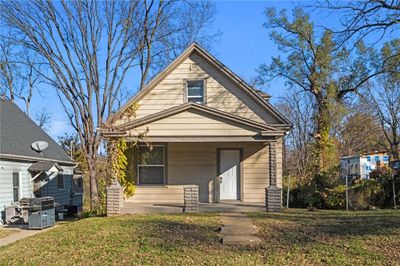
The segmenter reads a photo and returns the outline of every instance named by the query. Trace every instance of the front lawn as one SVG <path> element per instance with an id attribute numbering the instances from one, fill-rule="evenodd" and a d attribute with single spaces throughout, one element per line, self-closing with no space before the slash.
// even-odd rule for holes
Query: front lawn
<path id="1" fill-rule="evenodd" d="M 260 228 L 260 236 L 263 240 L 262 244 L 256 247 L 241 248 L 224 246 L 220 244 L 217 230 L 219 226 L 219 216 L 212 214 L 190 214 L 125 216 L 110 218 L 91 218 L 63 224 L 51 230 L 23 240 L 0 249 L 0 264 L 61 265 L 79 264 L 92 265 L 126 264 L 143 265 L 287 265 L 325 264 L 344 265 L 364 264 L 377 265 L 395 265 L 400 259 L 400 211 L 387 211 L 353 212 L 348 213 L 327 211 L 309 212 L 301 210 L 292 210 L 281 214 L 261 213 L 248 214 Z"/>
<path id="2" fill-rule="evenodd" d="M 339 265 L 400 265 L 400 210 L 391 210 L 360 212 L 326 211 L 310 212 L 302 210 L 293 210 L 281 214 L 257 213 L 249 215 L 255 220 L 255 224 L 261 229 L 260 234 L 263 240 L 263 247 L 265 251 L 265 262 L 274 265 L 285 265 L 290 264 L 305 265 L 316 264 Z"/>
<path id="3" fill-rule="evenodd" d="M 11 235 L 19 232 L 20 231 L 16 229 L 0 228 L 0 239 L 7 237 Z"/>

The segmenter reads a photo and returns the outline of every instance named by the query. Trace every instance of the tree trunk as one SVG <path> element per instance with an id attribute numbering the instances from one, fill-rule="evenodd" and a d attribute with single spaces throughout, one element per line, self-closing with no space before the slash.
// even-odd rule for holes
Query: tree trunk
<path id="1" fill-rule="evenodd" d="M 315 166 L 315 170 L 317 175 L 324 171 L 329 170 L 334 156 L 335 152 L 332 148 L 332 141 L 330 137 L 330 132 L 331 126 L 329 105 L 326 99 L 321 97 L 318 101 L 318 112 L 314 116 L 316 128 L 314 137 L 315 139 L 315 148 L 314 152 L 315 156 L 314 160 Z"/>
<path id="2" fill-rule="evenodd" d="M 391 143 L 390 147 L 390 151 L 392 158 L 392 160 L 396 160 L 400 159 L 399 156 L 399 142 L 395 141 Z"/>
<path id="3" fill-rule="evenodd" d="M 87 157 L 88 168 L 89 174 L 90 196 L 90 206 L 91 210 L 95 210 L 97 207 L 99 200 L 98 189 L 97 176 L 97 172 L 96 163 L 97 159 L 95 155 L 91 154 L 93 155 L 88 154 Z"/>

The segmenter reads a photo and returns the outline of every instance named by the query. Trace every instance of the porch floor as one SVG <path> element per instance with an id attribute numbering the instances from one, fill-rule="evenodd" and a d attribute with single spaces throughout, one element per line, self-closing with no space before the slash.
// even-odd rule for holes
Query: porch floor
<path id="1" fill-rule="evenodd" d="M 199 203 L 199 213 L 214 212 L 228 212 L 232 213 L 253 212 L 265 211 L 265 204 L 259 203 L 247 203 L 239 201 L 223 201 L 219 203 Z M 183 205 L 179 204 L 147 204 L 133 203 L 125 202 L 122 210 L 122 214 L 136 214 L 159 213 L 183 213 Z"/>

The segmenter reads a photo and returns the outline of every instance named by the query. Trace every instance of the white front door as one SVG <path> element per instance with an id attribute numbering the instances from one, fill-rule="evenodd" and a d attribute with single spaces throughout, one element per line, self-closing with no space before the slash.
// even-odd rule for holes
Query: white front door
<path id="1" fill-rule="evenodd" d="M 219 150 L 219 173 L 222 178 L 222 181 L 220 185 L 220 199 L 223 200 L 231 199 L 235 200 L 239 199 L 238 192 L 239 191 L 238 186 L 239 184 L 238 179 L 240 171 L 240 150 L 234 149 L 230 150 Z"/>

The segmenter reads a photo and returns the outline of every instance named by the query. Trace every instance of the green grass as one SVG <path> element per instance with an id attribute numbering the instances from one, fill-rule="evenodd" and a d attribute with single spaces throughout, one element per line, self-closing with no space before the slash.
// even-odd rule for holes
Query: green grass
<path id="1" fill-rule="evenodd" d="M 192 214 L 124 216 L 109 218 L 91 218 L 69 223 L 64 223 L 49 231 L 31 237 L 5 247 L 0 248 L 0 265 L 18 264 L 43 265 L 69 265 L 74 264 L 97 265 L 123 264 L 134 265 L 306 265 L 395 265 L 400 261 L 400 211 L 342 212 L 327 211 L 309 212 L 300 209 L 279 214 L 263 213 L 249 214 L 260 229 L 260 236 L 264 241 L 257 247 L 229 247 L 219 244 L 219 216 L 211 214 Z"/>
<path id="2" fill-rule="evenodd" d="M 255 224 L 260 228 L 260 232 L 263 242 L 262 247 L 266 250 L 273 250 L 273 252 L 266 252 L 264 260 L 268 264 L 286 264 L 308 265 L 313 264 L 344 265 L 400 265 L 400 210 L 392 210 L 357 212 L 329 211 L 310 212 L 302 210 L 290 210 L 292 211 L 278 214 L 262 213 L 254 213 L 249 215 L 255 220 Z"/>

